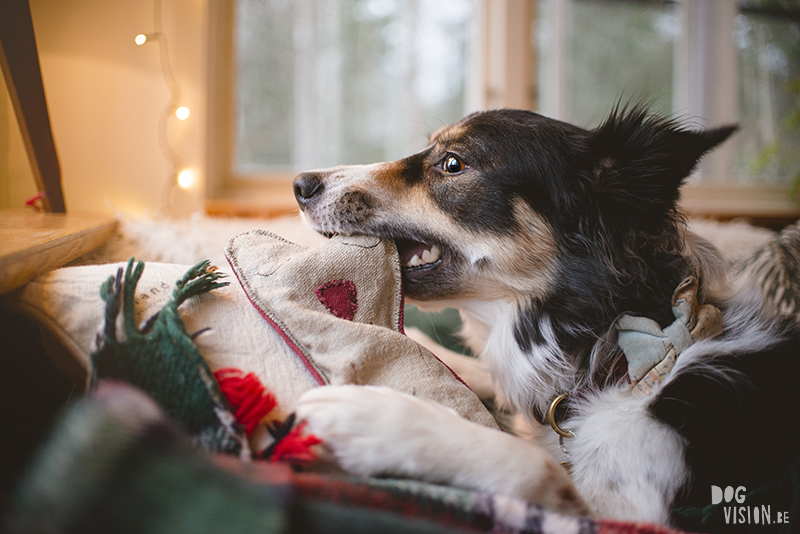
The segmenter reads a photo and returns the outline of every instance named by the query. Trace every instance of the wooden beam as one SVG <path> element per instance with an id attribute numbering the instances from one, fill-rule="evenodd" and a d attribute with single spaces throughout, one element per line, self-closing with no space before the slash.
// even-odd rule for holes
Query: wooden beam
<path id="1" fill-rule="evenodd" d="M 44 91 L 30 8 L 28 0 L 1 0 L 0 5 L 0 63 L 27 151 L 38 190 L 44 193 L 43 201 L 45 210 L 51 212 L 66 212 L 61 182 L 61 172 L 53 137 Z"/>
<path id="2" fill-rule="evenodd" d="M 531 46 L 531 27 L 535 13 L 533 2 L 516 0 L 489 0 L 483 4 L 485 48 L 484 63 L 483 67 L 485 78 L 485 98 L 483 109 L 506 108 L 535 109 L 532 69 L 534 65 L 533 50 Z"/>

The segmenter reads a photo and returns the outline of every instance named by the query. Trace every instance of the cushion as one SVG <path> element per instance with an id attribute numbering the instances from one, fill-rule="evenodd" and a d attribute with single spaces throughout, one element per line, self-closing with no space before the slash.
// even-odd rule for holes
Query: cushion
<path id="1" fill-rule="evenodd" d="M 478 399 L 436 356 L 402 334 L 402 285 L 399 262 L 393 241 L 364 237 L 336 237 L 312 248 L 296 245 L 266 231 L 256 230 L 234 237 L 225 251 L 232 267 L 220 269 L 234 283 L 188 300 L 178 308 L 188 333 L 199 333 L 193 340 L 212 370 L 234 367 L 254 374 L 275 396 L 282 412 L 291 413 L 300 394 L 318 385 L 347 383 L 384 385 L 439 402 L 471 420 L 494 428 L 497 424 Z M 50 272 L 4 298 L 5 306 L 34 318 L 66 349 L 57 364 L 86 372 L 104 316 L 104 303 L 100 296 L 100 285 L 124 264 L 67 267 Z M 172 293 L 175 283 L 190 267 L 185 265 L 147 263 L 135 293 L 135 320 L 141 324 L 162 308 Z"/>

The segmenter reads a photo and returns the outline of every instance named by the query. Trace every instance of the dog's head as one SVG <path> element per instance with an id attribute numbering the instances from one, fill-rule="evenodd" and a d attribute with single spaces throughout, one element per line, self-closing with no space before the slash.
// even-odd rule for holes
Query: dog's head
<path id="1" fill-rule="evenodd" d="M 643 107 L 616 112 L 596 130 L 586 130 L 522 110 L 500 110 L 477 113 L 432 134 L 427 149 L 398 161 L 361 166 L 346 166 L 304 173 L 295 178 L 294 192 L 307 223 L 319 233 L 370 234 L 396 239 L 407 294 L 417 300 L 464 298 L 494 299 L 510 297 L 541 301 L 569 281 L 562 275 L 578 262 L 604 264 L 606 272 L 626 270 L 618 264 L 637 247 L 662 241 L 674 226 L 679 188 L 701 156 L 732 133 L 733 127 L 707 131 L 689 131 L 676 123 L 649 116 Z"/>

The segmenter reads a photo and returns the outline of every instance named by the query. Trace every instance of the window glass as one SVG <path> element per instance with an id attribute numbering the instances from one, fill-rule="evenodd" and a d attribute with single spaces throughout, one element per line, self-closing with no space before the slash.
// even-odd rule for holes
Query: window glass
<path id="1" fill-rule="evenodd" d="M 794 19 L 780 10 L 782 2 L 747 2 L 742 7 L 736 22 L 734 41 L 739 53 L 741 113 L 738 154 L 736 160 L 736 172 L 741 182 L 769 185 L 790 185 L 800 178 L 800 22 L 800 7 L 796 3 Z"/>
<path id="2" fill-rule="evenodd" d="M 676 5 L 666 2 L 572 0 L 569 10 L 568 95 L 568 121 L 586 127 L 594 126 L 604 119 L 617 101 L 643 101 L 651 103 L 654 111 L 664 114 L 672 113 L 673 75 L 673 60 L 675 43 L 680 34 L 680 23 Z M 540 67 L 552 72 L 549 41 L 553 32 L 553 11 L 556 0 L 541 0 L 539 25 Z"/>
<path id="3" fill-rule="evenodd" d="M 674 5 L 642 2 L 601 2 L 578 0 L 573 2 L 570 38 L 569 80 L 571 121 L 583 125 L 595 125 L 608 114 L 611 104 L 619 100 L 642 100 L 652 103 L 654 111 L 668 114 L 672 112 L 672 82 L 674 43 L 680 32 L 678 16 Z"/>
<path id="4" fill-rule="evenodd" d="M 234 164 L 238 173 L 254 173 L 273 170 L 299 170 L 344 164 L 367 163 L 398 158 L 425 146 L 427 135 L 440 126 L 463 117 L 469 31 L 474 9 L 472 0 L 238 0 L 236 16 L 236 133 Z"/>
<path id="5" fill-rule="evenodd" d="M 680 112 L 672 100 L 678 89 L 676 83 L 696 83 L 696 80 L 675 81 L 675 47 L 686 39 L 681 27 L 680 2 L 667 0 L 571 0 L 540 0 L 539 34 L 540 98 L 548 99 L 553 86 L 546 83 L 545 75 L 558 71 L 553 47 L 556 1 L 560 7 L 568 4 L 569 22 L 566 61 L 566 119 L 581 126 L 594 126 L 607 115 L 613 103 L 640 100 L 652 103 L 654 112 L 665 115 Z M 736 149 L 728 151 L 733 159 L 725 178 L 730 185 L 779 186 L 800 186 L 800 0 L 737 0 L 738 14 L 731 22 L 732 35 L 721 37 L 720 42 L 729 42 L 738 55 L 738 86 L 710 86 L 704 90 L 739 98 L 738 113 L 740 130 L 732 140 Z"/>

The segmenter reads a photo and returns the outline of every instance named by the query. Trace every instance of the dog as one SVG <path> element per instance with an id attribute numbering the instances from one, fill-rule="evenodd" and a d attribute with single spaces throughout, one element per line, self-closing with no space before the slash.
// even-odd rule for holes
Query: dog
<path id="1" fill-rule="evenodd" d="M 422 304 L 459 308 L 464 319 L 465 337 L 490 375 L 502 403 L 522 416 L 530 426 L 529 439 L 478 426 L 433 403 L 387 389 L 357 386 L 317 387 L 299 399 L 298 417 L 308 422 L 309 431 L 322 438 L 344 469 L 363 476 L 395 475 L 520 497 L 565 513 L 685 526 L 676 509 L 711 504 L 711 486 L 754 488 L 784 472 L 800 448 L 800 397 L 794 381 L 800 374 L 800 337 L 796 323 L 771 311 L 757 296 L 727 292 L 723 265 L 712 245 L 688 231 L 677 204 L 680 189 L 702 156 L 734 133 L 734 125 L 701 131 L 651 114 L 645 105 L 617 106 L 602 124 L 591 131 L 526 111 L 505 109 L 475 113 L 434 133 L 426 149 L 398 161 L 300 173 L 292 185 L 305 222 L 320 234 L 367 234 L 396 240 L 406 297 Z M 652 336 L 635 328 L 644 323 L 659 336 L 677 321 L 676 306 L 688 303 L 712 318 L 706 332 L 672 355 L 672 367 L 643 389 L 632 376 L 634 364 L 624 348 L 623 319 L 634 324 L 632 338 Z"/>

